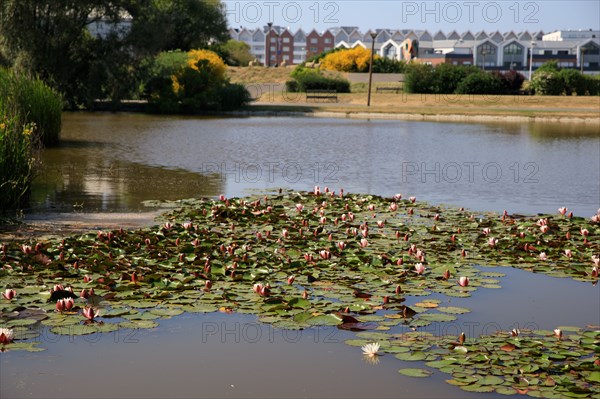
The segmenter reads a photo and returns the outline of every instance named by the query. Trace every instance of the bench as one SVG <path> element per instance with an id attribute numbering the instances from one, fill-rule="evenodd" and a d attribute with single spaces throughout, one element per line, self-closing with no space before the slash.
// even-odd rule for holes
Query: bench
<path id="1" fill-rule="evenodd" d="M 384 92 L 390 92 L 399 93 L 403 90 L 402 89 L 401 87 L 377 87 L 376 90 L 377 93 Z"/>
<path id="2" fill-rule="evenodd" d="M 321 99 L 326 100 L 332 100 L 336 102 L 338 101 L 337 91 L 335 90 L 306 90 L 306 100 L 308 103 L 309 99 L 311 99 L 315 101 L 315 102 Z"/>

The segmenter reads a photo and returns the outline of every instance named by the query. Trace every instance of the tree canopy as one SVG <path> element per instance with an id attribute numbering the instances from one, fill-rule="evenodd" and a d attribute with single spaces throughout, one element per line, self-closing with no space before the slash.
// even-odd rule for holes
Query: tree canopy
<path id="1" fill-rule="evenodd" d="M 38 76 L 59 90 L 72 106 L 83 105 L 96 98 L 120 99 L 134 91 L 140 72 L 138 67 L 143 57 L 151 57 L 162 51 L 176 49 L 186 50 L 204 47 L 211 43 L 224 42 L 227 37 L 227 26 L 222 4 L 217 0 L 3 0 L 0 4 L 0 62 L 18 71 Z M 92 35 L 88 28 L 99 21 L 107 28 L 104 35 Z"/>

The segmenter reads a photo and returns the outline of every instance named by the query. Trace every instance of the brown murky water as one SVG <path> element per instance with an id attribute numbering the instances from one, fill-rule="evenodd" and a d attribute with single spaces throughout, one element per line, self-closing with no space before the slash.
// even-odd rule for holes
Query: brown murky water
<path id="1" fill-rule="evenodd" d="M 234 196 L 281 187 L 308 189 L 315 185 L 386 195 L 398 192 L 432 202 L 466 206 L 479 210 L 503 210 L 522 213 L 553 212 L 563 204 L 583 216 L 591 215 L 600 205 L 600 138 L 597 129 L 543 126 L 481 125 L 287 118 L 218 119 L 81 113 L 65 115 L 62 146 L 44 152 L 45 170 L 36 183 L 33 207 L 27 213 L 28 220 L 75 221 L 125 211 L 148 223 L 142 201 L 220 195 Z M 159 328 L 72 338 L 42 333 L 44 352 L 29 354 L 9 351 L 0 355 L 0 397 L 328 397 L 480 398 L 483 394 L 470 394 L 444 383 L 448 376 L 436 371 L 431 378 L 415 379 L 397 374 L 401 367 L 423 367 L 419 362 L 402 362 L 387 354 L 374 366 L 362 359 L 360 349 L 342 343 L 355 334 L 327 327 L 290 333 L 257 323 L 253 316 L 217 314 L 184 315 L 160 322 Z M 453 334 L 464 331 L 473 336 L 516 328 L 553 328 L 559 325 L 600 325 L 600 288 L 590 284 L 503 268 L 492 269 L 507 274 L 501 281 L 502 289 L 480 289 L 470 298 L 452 298 L 451 305 L 471 308 L 454 323 L 433 324 L 423 330 L 439 334 Z M 408 306 L 418 300 L 408 298 Z"/>

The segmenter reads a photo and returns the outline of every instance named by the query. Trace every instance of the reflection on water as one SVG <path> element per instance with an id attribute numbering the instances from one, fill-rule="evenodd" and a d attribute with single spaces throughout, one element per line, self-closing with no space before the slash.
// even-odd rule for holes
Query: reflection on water
<path id="1" fill-rule="evenodd" d="M 135 114 L 97 114 L 76 113 L 64 115 L 63 146 L 44 152 L 45 169 L 34 187 L 34 207 L 43 212 L 54 209 L 64 211 L 83 203 L 83 211 L 143 209 L 140 202 L 146 199 L 171 199 L 218 195 L 241 196 L 253 191 L 284 187 L 306 190 L 318 185 L 344 188 L 348 191 L 389 195 L 399 192 L 432 202 L 459 205 L 477 209 L 527 213 L 554 212 L 560 206 L 567 206 L 579 215 L 591 216 L 599 206 L 600 190 L 600 136 L 595 126 L 470 124 L 304 118 L 240 118 L 232 119 L 152 116 Z M 555 134 L 557 127 L 566 133 Z"/>
<path id="2" fill-rule="evenodd" d="M 301 331 L 282 331 L 257 322 L 255 317 L 247 315 L 215 313 L 200 315 L 184 315 L 168 320 L 161 320 L 159 329 L 128 331 L 72 338 L 44 333 L 43 338 L 47 351 L 31 354 L 12 352 L 3 353 L 0 358 L 1 397 L 129 397 L 341 397 L 348 398 L 385 397 L 410 398 L 496 398 L 494 394 L 470 394 L 444 383 L 448 376 L 436 370 L 431 378 L 415 379 L 398 374 L 397 370 L 404 367 L 424 367 L 422 362 L 403 362 L 388 354 L 378 358 L 380 364 L 373 365 L 364 361 L 360 348 L 344 345 L 344 340 L 356 337 L 352 332 L 325 327 Z M 505 268 L 491 268 L 508 275 L 501 279 L 502 289 L 479 289 L 472 299 L 439 297 L 453 306 L 468 307 L 473 312 L 461 316 L 454 322 L 433 324 L 420 330 L 438 335 L 466 333 L 470 336 L 526 328 L 552 329 L 562 325 L 600 325 L 600 290 L 591 284 L 533 274 L 520 270 Z M 423 298 L 408 298 L 407 305 L 417 301 Z"/>

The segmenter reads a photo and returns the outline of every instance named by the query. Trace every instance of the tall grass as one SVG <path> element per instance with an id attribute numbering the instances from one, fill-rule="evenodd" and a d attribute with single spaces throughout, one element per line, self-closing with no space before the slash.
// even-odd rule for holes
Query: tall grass
<path id="1" fill-rule="evenodd" d="M 27 123 L 34 123 L 42 143 L 46 146 L 57 144 L 60 138 L 61 124 L 61 116 L 63 105 L 61 97 L 43 82 L 37 78 L 30 79 L 23 76 L 17 75 L 10 71 L 0 68 L 0 97 L 13 112 L 13 116 L 17 116 L 17 122 L 24 126 Z"/>
<path id="2" fill-rule="evenodd" d="M 26 204 L 29 198 L 30 188 L 39 161 L 40 145 L 39 134 L 33 124 L 22 125 L 14 113 L 2 98 L 0 98 L 0 211 L 17 208 Z"/>
<path id="3" fill-rule="evenodd" d="M 61 125 L 62 102 L 59 96 L 38 79 L 28 79 L 14 74 L 4 69 L 0 69 L 0 212 L 25 206 L 29 198 L 31 183 L 39 164 L 42 142 L 50 144 L 58 142 Z"/>

